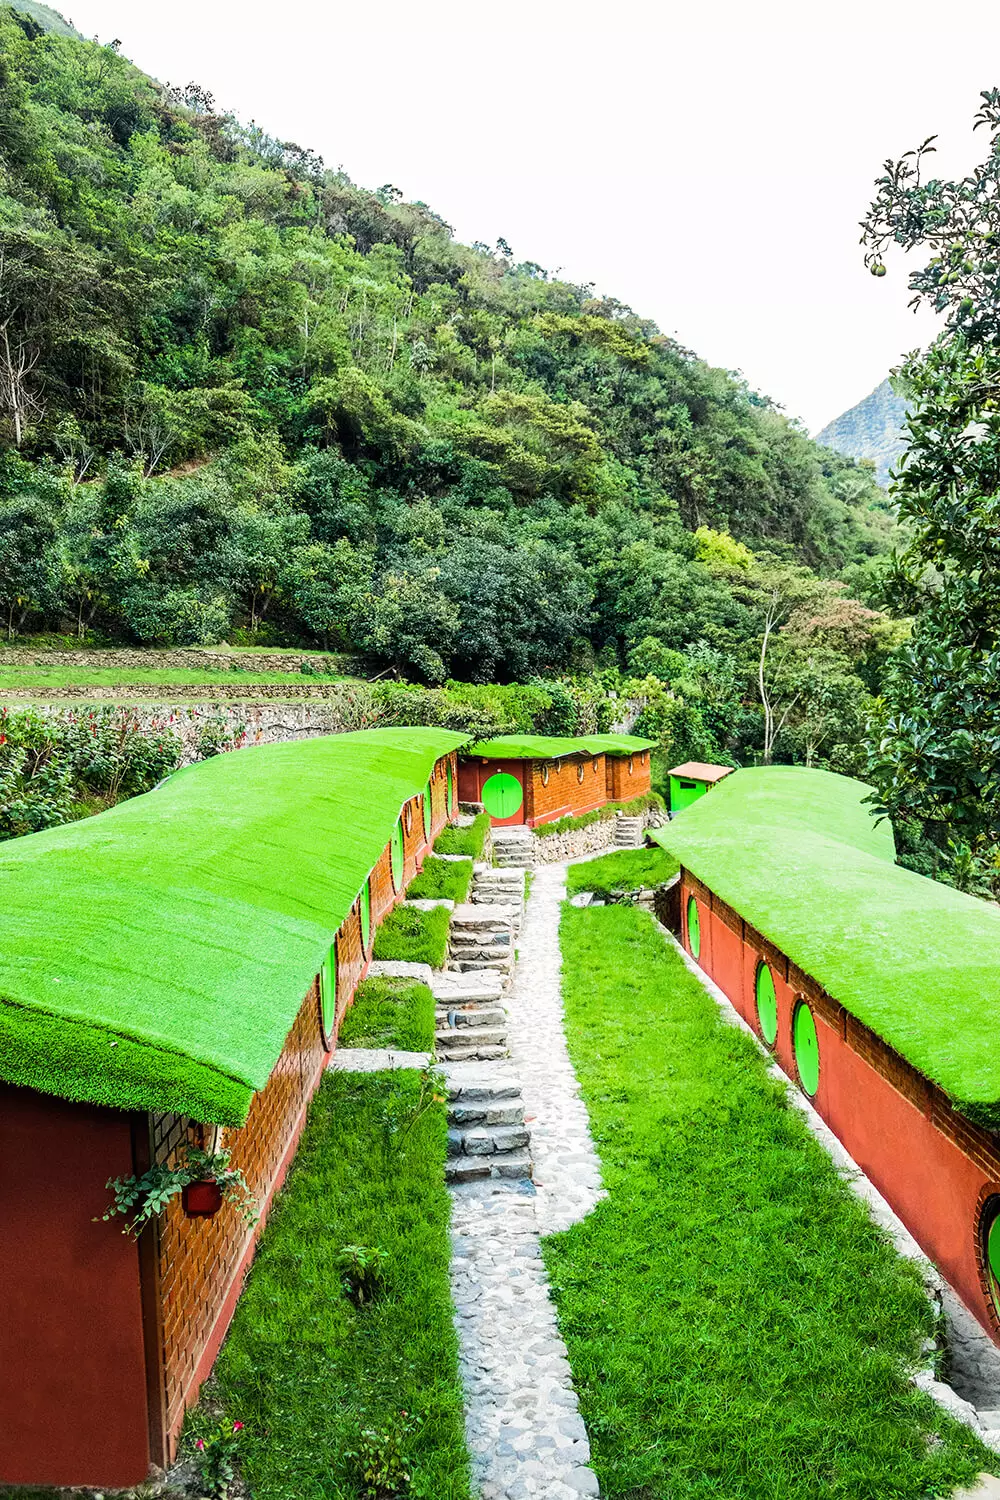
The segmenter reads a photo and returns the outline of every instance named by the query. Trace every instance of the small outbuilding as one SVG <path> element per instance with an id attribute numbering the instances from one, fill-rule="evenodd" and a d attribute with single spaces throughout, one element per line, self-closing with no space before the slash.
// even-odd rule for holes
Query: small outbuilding
<path id="1" fill-rule="evenodd" d="M 671 769 L 669 773 L 669 807 L 672 814 L 679 812 L 699 799 L 732 772 L 731 767 L 693 761 L 689 761 Z"/>
<path id="2" fill-rule="evenodd" d="M 532 827 L 568 816 L 579 816 L 614 802 L 629 802 L 651 791 L 651 741 L 629 735 L 605 734 L 575 737 L 528 735 L 503 736 L 478 743 L 463 751 L 459 762 L 459 795 L 462 802 L 483 804 L 494 826 L 526 825 Z"/>

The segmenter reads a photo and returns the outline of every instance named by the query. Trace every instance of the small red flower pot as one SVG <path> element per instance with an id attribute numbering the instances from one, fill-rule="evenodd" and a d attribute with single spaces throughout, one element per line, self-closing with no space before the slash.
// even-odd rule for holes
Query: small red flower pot
<path id="1" fill-rule="evenodd" d="M 213 1217 L 222 1206 L 222 1191 L 218 1183 L 213 1178 L 188 1183 L 182 1190 L 182 1203 L 185 1214 L 190 1217 Z"/>

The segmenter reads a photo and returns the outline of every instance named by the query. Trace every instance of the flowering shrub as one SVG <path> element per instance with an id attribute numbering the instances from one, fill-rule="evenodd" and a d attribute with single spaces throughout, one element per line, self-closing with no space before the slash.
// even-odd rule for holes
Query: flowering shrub
<path id="1" fill-rule="evenodd" d="M 224 1420 L 215 1428 L 208 1431 L 194 1440 L 192 1457 L 199 1476 L 202 1492 L 215 1500 L 226 1500 L 230 1485 L 235 1475 L 236 1462 L 244 1426 L 242 1422 Z"/>

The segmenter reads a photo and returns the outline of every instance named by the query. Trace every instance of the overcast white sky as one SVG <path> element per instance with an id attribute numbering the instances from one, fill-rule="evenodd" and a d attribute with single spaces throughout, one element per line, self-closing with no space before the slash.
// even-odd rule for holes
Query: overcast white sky
<path id="1" fill-rule="evenodd" d="M 940 168 L 964 171 L 987 146 L 970 128 L 980 90 L 1000 82 L 1000 4 L 995 0 L 772 0 L 507 0 L 503 6 L 475 0 L 279 0 L 259 6 L 237 0 L 65 0 L 60 7 L 84 34 L 122 41 L 125 54 L 164 82 L 201 82 L 223 106 L 313 150 L 366 187 L 390 182 L 441 213 L 464 241 L 507 239 L 516 255 L 616 296 L 713 363 L 736 369 L 815 430 L 868 393 L 906 350 L 925 340 L 933 325 L 910 314 L 901 260 L 878 282 L 863 270 L 857 226 L 882 160 L 941 132 Z"/>

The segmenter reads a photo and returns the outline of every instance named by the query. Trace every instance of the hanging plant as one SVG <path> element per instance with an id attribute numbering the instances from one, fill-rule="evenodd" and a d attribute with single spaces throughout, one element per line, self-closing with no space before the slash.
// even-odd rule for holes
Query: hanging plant
<path id="1" fill-rule="evenodd" d="M 120 1215 L 128 1219 L 122 1232 L 136 1239 L 148 1223 L 165 1211 L 172 1199 L 182 1194 L 186 1213 L 193 1217 L 211 1217 L 225 1201 L 233 1203 L 248 1223 L 256 1222 L 257 1210 L 243 1173 L 230 1167 L 230 1151 L 207 1152 L 193 1146 L 186 1146 L 175 1163 L 155 1163 L 141 1176 L 130 1175 L 109 1180 L 106 1185 L 114 1197 L 102 1219 L 106 1221 Z"/>

